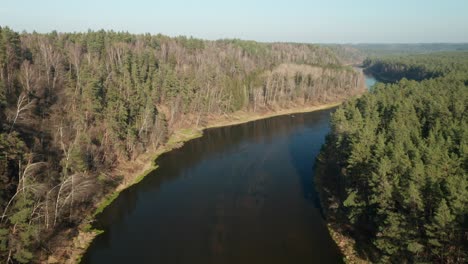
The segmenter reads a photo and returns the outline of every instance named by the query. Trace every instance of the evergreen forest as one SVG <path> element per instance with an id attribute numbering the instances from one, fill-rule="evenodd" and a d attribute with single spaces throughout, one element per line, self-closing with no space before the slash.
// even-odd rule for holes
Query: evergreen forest
<path id="1" fill-rule="evenodd" d="M 348 101 L 332 115 L 331 131 L 319 157 L 317 169 L 325 215 L 339 230 L 356 240 L 356 250 L 363 259 L 384 263 L 465 263 L 468 259 L 468 218 L 468 52 L 438 52 L 430 54 L 380 56 L 366 59 L 364 63 L 367 72 L 384 81 L 373 86 L 370 92 L 359 98 Z"/>

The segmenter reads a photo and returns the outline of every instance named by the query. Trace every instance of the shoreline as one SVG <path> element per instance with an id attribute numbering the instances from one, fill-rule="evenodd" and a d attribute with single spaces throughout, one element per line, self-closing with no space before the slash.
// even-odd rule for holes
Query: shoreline
<path id="1" fill-rule="evenodd" d="M 46 263 L 80 263 L 81 258 L 91 244 L 95 237 L 104 232 L 104 231 L 92 228 L 92 224 L 97 216 L 118 197 L 121 192 L 144 179 L 148 174 L 158 168 L 157 161 L 159 156 L 170 151 L 181 147 L 187 142 L 191 140 L 202 136 L 205 129 L 217 128 L 237 125 L 283 115 L 306 113 L 333 108 L 342 104 L 344 100 L 341 101 L 317 105 L 309 105 L 270 111 L 256 113 L 245 111 L 238 111 L 229 115 L 216 117 L 209 121 L 207 125 L 202 127 L 192 127 L 176 129 L 165 144 L 159 147 L 153 152 L 147 152 L 142 154 L 132 161 L 123 162 L 116 167 L 113 172 L 118 172 L 125 175 L 123 180 L 114 190 L 107 194 L 87 213 L 87 217 L 83 220 L 81 224 L 74 228 L 77 232 L 70 241 L 70 245 L 64 246 L 63 255 L 49 255 L 47 259 Z"/>
<path id="2" fill-rule="evenodd" d="M 343 257 L 343 263 L 350 264 L 367 264 L 371 262 L 365 257 L 359 255 L 355 248 L 356 240 L 348 234 L 350 230 L 348 225 L 342 221 L 343 217 L 339 203 L 339 199 L 336 193 L 333 192 L 333 187 L 336 183 L 334 180 L 333 176 L 335 172 L 334 170 L 327 161 L 327 157 L 330 152 L 328 143 L 323 144 L 324 149 L 316 158 L 314 171 L 315 171 L 314 183 L 315 189 L 318 195 L 319 201 L 324 222 L 330 236 L 340 251 Z"/>

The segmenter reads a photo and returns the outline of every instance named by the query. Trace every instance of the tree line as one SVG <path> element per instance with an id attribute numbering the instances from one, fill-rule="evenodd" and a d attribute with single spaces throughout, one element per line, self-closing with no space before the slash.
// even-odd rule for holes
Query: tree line
<path id="1" fill-rule="evenodd" d="M 419 81 L 449 75 L 458 74 L 462 74 L 468 71 L 468 68 L 466 62 L 468 59 L 468 52 L 438 52 L 440 53 L 422 54 L 417 54 L 402 56 L 388 56 L 372 57 L 365 59 L 363 63 L 366 73 L 370 74 L 382 81 L 387 82 L 394 82 L 404 78 Z"/>
<path id="2" fill-rule="evenodd" d="M 416 80 L 403 79 L 394 83 L 378 83 L 370 93 L 346 103 L 333 114 L 331 122 L 331 131 L 318 159 L 318 181 L 324 189 L 321 196 L 325 212 L 330 221 L 337 223 L 351 236 L 357 240 L 357 249 L 363 257 L 375 262 L 390 263 L 466 263 L 468 248 L 468 173 L 468 53 L 454 52 L 366 60 L 366 65 L 372 69 L 383 69 L 377 73 L 385 78 L 393 80 L 400 77 L 412 78 Z M 422 78 L 432 78 L 418 82 Z"/>
<path id="3" fill-rule="evenodd" d="M 154 151 L 166 142 L 170 134 L 177 128 L 203 126 L 208 119 L 241 110 L 250 111 L 270 111 L 302 104 L 317 104 L 335 101 L 360 92 L 363 87 L 361 75 L 349 68 L 342 66 L 337 57 L 330 49 L 309 44 L 265 43 L 236 40 L 205 41 L 193 38 L 144 34 L 136 35 L 123 32 L 103 31 L 91 31 L 84 33 L 18 33 L 6 27 L 0 27 L 0 258 L 9 263 L 38 261 L 38 251 L 48 255 L 50 238 L 67 228 L 77 226 L 102 196 L 117 186 L 122 177 L 113 171 L 121 162 L 136 159 L 141 153 Z"/>

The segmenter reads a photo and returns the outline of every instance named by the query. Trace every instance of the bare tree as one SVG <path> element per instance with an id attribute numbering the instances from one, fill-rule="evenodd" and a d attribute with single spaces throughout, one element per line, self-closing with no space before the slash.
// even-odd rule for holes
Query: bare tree
<path id="1" fill-rule="evenodd" d="M 12 132 L 15 125 L 17 121 L 21 114 L 27 110 L 28 110 L 33 107 L 35 100 L 29 100 L 29 96 L 24 92 L 20 94 L 17 100 L 16 107 L 16 108 L 13 114 L 14 117 L 11 117 L 12 121 L 12 124 L 10 128 L 10 133 Z"/>
<path id="2" fill-rule="evenodd" d="M 34 87 L 33 88 L 34 84 L 33 85 L 34 79 L 34 71 L 33 66 L 30 62 L 29 60 L 25 60 L 21 65 L 20 74 L 20 81 L 22 85 L 23 89 L 24 89 L 29 93 L 33 93 Z"/>
<path id="3" fill-rule="evenodd" d="M 15 194 L 11 197 L 9 201 L 5 207 L 3 212 L 0 217 L 0 221 L 3 222 L 4 218 L 6 215 L 10 205 L 19 194 L 22 193 L 24 194 L 26 189 L 32 188 L 37 184 L 28 184 L 26 180 L 38 174 L 40 167 L 46 165 L 46 162 L 32 162 L 32 154 L 28 155 L 27 163 L 23 166 L 21 159 L 18 165 L 20 170 L 19 173 L 17 186 Z"/>

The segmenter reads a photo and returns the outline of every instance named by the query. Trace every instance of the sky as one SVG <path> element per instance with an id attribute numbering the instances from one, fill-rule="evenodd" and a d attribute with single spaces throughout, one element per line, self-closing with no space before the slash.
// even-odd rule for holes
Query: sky
<path id="1" fill-rule="evenodd" d="M 55 30 L 62 32 L 69 32 L 105 29 L 117 31 L 127 31 L 131 33 L 160 33 L 171 36 L 183 35 L 206 39 L 236 38 L 266 42 L 342 43 L 416 43 L 439 42 L 468 42 L 468 0 L 288 0 L 284 1 L 268 0 L 233 0 L 227 1 L 217 0 L 166 0 L 162 1 L 154 0 L 35 0 L 0 0 L 0 26 L 7 26 L 18 31 L 27 31 L 48 32 Z"/>

